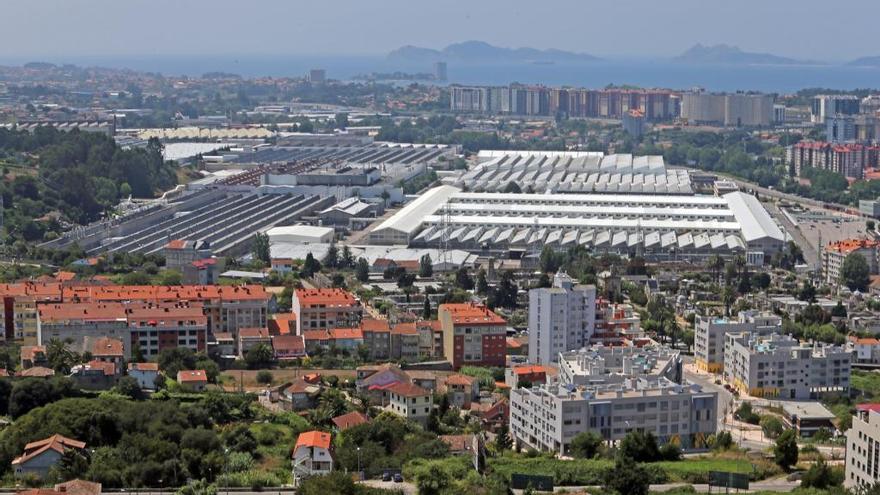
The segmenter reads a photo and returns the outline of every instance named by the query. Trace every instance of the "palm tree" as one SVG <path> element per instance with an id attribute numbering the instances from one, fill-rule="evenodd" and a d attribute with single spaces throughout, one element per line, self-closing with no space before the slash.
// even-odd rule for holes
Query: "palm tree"
<path id="1" fill-rule="evenodd" d="M 723 259 L 717 255 L 714 254 L 708 257 L 707 266 L 711 271 L 713 275 L 713 281 L 717 284 L 720 270 L 723 268 L 724 264 Z"/>

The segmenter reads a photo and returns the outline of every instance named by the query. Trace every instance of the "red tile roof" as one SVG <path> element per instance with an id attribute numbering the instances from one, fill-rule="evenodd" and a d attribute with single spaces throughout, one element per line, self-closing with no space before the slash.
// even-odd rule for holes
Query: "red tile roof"
<path id="1" fill-rule="evenodd" d="M 345 290 L 337 288 L 323 289 L 296 289 L 294 296 L 299 302 L 301 306 L 306 308 L 318 305 L 322 305 L 326 307 L 345 307 L 357 305 L 357 300 L 351 293 Z"/>
<path id="2" fill-rule="evenodd" d="M 304 330 L 302 336 L 306 342 L 311 341 L 323 341 L 330 340 L 331 337 L 329 332 L 326 330 Z"/>
<path id="3" fill-rule="evenodd" d="M 132 362 L 128 364 L 128 368 L 130 371 L 134 370 L 143 371 L 154 371 L 158 372 L 159 368 L 157 363 L 141 362 L 143 363 Z"/>
<path id="4" fill-rule="evenodd" d="M 245 328 L 239 328 L 239 339 L 269 339 L 270 337 L 268 328 L 250 327 Z"/>
<path id="5" fill-rule="evenodd" d="M 205 370 L 180 370 L 177 375 L 177 381 L 180 383 L 207 383 L 207 376 Z"/>
<path id="6" fill-rule="evenodd" d="M 327 449 L 329 449 L 331 444 L 331 435 L 328 433 L 317 431 L 308 431 L 300 434 L 295 445 L 295 449 L 302 446 L 309 447 L 317 447 Z"/>
<path id="7" fill-rule="evenodd" d="M 474 378 L 472 377 L 460 374 L 456 374 L 446 377 L 446 384 L 449 385 L 466 386 L 470 386 L 474 383 Z"/>
<path id="8" fill-rule="evenodd" d="M 400 323 L 392 327 L 391 333 L 395 335 L 399 335 L 418 336 L 418 331 L 415 323 Z"/>
<path id="9" fill-rule="evenodd" d="M 343 431 L 354 426 L 366 423 L 370 421 L 369 417 L 358 411 L 355 411 L 333 418 L 332 421 L 340 431 Z"/>
<path id="10" fill-rule="evenodd" d="M 438 311 L 448 313 L 454 325 L 506 325 L 507 321 L 483 305 L 472 303 L 457 303 L 453 304 L 441 304 Z"/>
<path id="11" fill-rule="evenodd" d="M 416 385 L 410 383 L 400 382 L 396 382 L 386 389 L 397 395 L 405 397 L 420 397 L 431 394 L 431 392 Z"/>
<path id="12" fill-rule="evenodd" d="M 77 440 L 71 439 L 60 434 L 56 434 L 43 440 L 36 441 L 26 444 L 22 455 L 11 462 L 14 466 L 25 462 L 49 450 L 54 450 L 62 455 L 66 449 L 84 449 L 86 444 Z"/>
<path id="13" fill-rule="evenodd" d="M 329 331 L 331 338 L 335 340 L 363 340 L 363 335 L 362 331 L 358 328 L 334 328 Z"/>
<path id="14" fill-rule="evenodd" d="M 49 377 L 55 375 L 55 371 L 52 369 L 40 366 L 36 366 L 21 371 L 16 374 L 17 376 L 22 377 Z"/>
<path id="15" fill-rule="evenodd" d="M 848 239 L 830 243 L 826 247 L 826 251 L 834 251 L 843 254 L 847 254 L 862 249 L 876 249 L 880 246 L 880 242 L 867 239 Z"/>
<path id="16" fill-rule="evenodd" d="M 273 348 L 276 352 L 283 351 L 289 352 L 292 351 L 304 351 L 305 347 L 304 341 L 302 336 L 294 335 L 281 335 L 273 338 L 272 341 Z"/>
<path id="17" fill-rule="evenodd" d="M 880 412 L 880 403 L 867 403 L 865 404 L 860 404 L 856 405 L 858 411 L 867 411 Z"/>
<path id="18" fill-rule="evenodd" d="M 96 340 L 93 345 L 92 350 L 92 355 L 96 357 L 123 357 L 124 353 L 123 342 L 117 339 L 103 337 Z"/>
<path id="19" fill-rule="evenodd" d="M 371 332 L 386 333 L 391 331 L 390 325 L 387 320 L 373 319 L 362 319 L 360 328 L 364 332 Z"/>

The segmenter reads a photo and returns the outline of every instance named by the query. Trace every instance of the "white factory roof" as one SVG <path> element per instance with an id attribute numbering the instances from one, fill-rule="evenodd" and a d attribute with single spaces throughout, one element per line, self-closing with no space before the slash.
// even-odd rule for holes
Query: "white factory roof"
<path id="1" fill-rule="evenodd" d="M 449 225 L 458 228 L 462 226 L 490 226 L 555 227 L 624 229 L 665 230 L 683 230 L 687 229 L 717 231 L 740 231 L 740 223 L 733 221 L 705 220 L 678 220 L 629 218 L 625 219 L 615 218 L 534 217 L 461 215 L 452 215 L 446 220 Z M 428 215 L 423 220 L 429 224 L 440 224 L 443 219 L 442 215 Z"/>
<path id="2" fill-rule="evenodd" d="M 763 238 L 772 238 L 781 241 L 785 240 L 784 234 L 770 216 L 766 210 L 754 196 L 741 192 L 734 192 L 723 195 L 723 199 L 727 201 L 731 210 L 742 227 L 742 234 L 747 242 Z"/>
<path id="3" fill-rule="evenodd" d="M 425 192 L 378 225 L 373 231 L 389 229 L 407 233 L 412 233 L 416 231 L 421 227 L 424 217 L 433 213 L 441 206 L 455 193 L 460 191 L 459 189 L 451 186 L 439 186 Z"/>
<path id="4" fill-rule="evenodd" d="M 275 242 L 270 245 L 270 257 L 273 259 L 282 259 L 305 260 L 310 252 L 314 258 L 320 261 L 324 259 L 327 255 L 331 245 L 326 243 L 312 243 L 306 244 L 299 242 Z"/>
<path id="5" fill-rule="evenodd" d="M 663 195 L 604 194 L 540 194 L 518 193 L 468 192 L 457 192 L 452 197 L 453 201 L 460 202 L 470 201 L 477 202 L 527 203 L 538 203 L 613 204 L 617 203 L 626 204 L 664 205 L 699 206 L 715 206 L 723 208 L 729 204 L 724 198 L 705 195 L 700 196 L 690 195 L 677 196 Z"/>
<path id="6" fill-rule="evenodd" d="M 334 229 L 330 227 L 325 227 L 306 225 L 294 225 L 290 226 L 282 226 L 274 227 L 266 231 L 266 234 L 271 238 L 279 236 L 287 236 L 289 235 L 307 237 L 319 238 L 328 234 L 332 235 L 334 233 Z"/>

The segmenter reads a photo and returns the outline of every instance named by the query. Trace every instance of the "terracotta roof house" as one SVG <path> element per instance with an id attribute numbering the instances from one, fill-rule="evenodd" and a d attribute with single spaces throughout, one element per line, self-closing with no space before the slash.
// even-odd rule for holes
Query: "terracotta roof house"
<path id="1" fill-rule="evenodd" d="M 288 334 L 283 334 L 272 337 L 272 342 L 275 358 L 278 360 L 288 360 L 306 357 L 306 350 L 303 336 Z"/>
<path id="2" fill-rule="evenodd" d="M 370 422 L 370 418 L 364 414 L 358 411 L 354 411 L 334 418 L 331 420 L 339 431 L 343 431 L 354 426 Z"/>
<path id="3" fill-rule="evenodd" d="M 331 473 L 333 469 L 333 459 L 331 447 L 331 433 L 317 431 L 309 431 L 300 434 L 294 447 L 292 456 L 293 460 L 293 470 L 294 486 L 298 487 L 304 478 L 316 475 L 325 475 Z"/>
<path id="4" fill-rule="evenodd" d="M 441 435 L 439 438 L 442 442 L 448 445 L 450 450 L 450 454 L 455 455 L 473 454 L 473 444 L 475 435 L 471 434 L 464 434 L 460 435 Z"/>
<path id="5" fill-rule="evenodd" d="M 136 379 L 140 388 L 143 390 L 154 390 L 156 387 L 155 383 L 159 375 L 159 370 L 158 363 L 139 363 L 133 362 L 128 364 L 128 375 Z"/>
<path id="6" fill-rule="evenodd" d="M 16 376 L 21 377 L 36 377 L 45 378 L 50 377 L 55 375 L 55 371 L 52 369 L 40 366 L 37 366 L 25 369 L 16 373 Z"/>
<path id="7" fill-rule="evenodd" d="M 85 449 L 86 444 L 59 434 L 56 434 L 45 439 L 28 443 L 20 456 L 13 460 L 12 464 L 16 477 L 21 477 L 27 475 L 34 475 L 41 479 L 45 477 L 51 468 L 59 463 L 64 453 L 70 449 L 81 450 Z"/>
<path id="8" fill-rule="evenodd" d="M 117 363 L 121 363 L 124 357 L 124 349 L 123 342 L 117 339 L 103 337 L 96 339 L 92 347 L 92 355 L 97 360 Z"/>
<path id="9" fill-rule="evenodd" d="M 75 479 L 62 483 L 56 484 L 54 488 L 57 492 L 69 495 L 102 495 L 102 484 L 79 479 Z"/>
<path id="10" fill-rule="evenodd" d="M 316 405 L 318 396 L 323 388 L 320 385 L 308 382 L 302 376 L 295 379 L 281 391 L 281 395 L 288 408 L 292 410 L 297 411 L 313 408 Z"/>
<path id="11" fill-rule="evenodd" d="M 177 381 L 181 386 L 185 390 L 198 392 L 203 391 L 206 389 L 208 382 L 207 376 L 205 370 L 180 370 L 177 375 Z"/>

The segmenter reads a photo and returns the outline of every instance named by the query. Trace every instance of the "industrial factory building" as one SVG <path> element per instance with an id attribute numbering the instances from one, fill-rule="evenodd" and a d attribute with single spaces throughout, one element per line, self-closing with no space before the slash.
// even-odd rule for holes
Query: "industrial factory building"
<path id="1" fill-rule="evenodd" d="M 478 155 L 479 163 L 450 184 L 473 191 L 501 192 L 509 191 L 512 186 L 523 192 L 586 193 L 677 194 L 694 194 L 687 170 L 667 169 L 662 156 L 634 156 L 630 154 L 615 154 L 604 156 L 602 152 L 483 151 Z"/>
<path id="2" fill-rule="evenodd" d="M 658 259 L 678 257 L 700 258 L 713 254 L 747 254 L 751 263 L 758 264 L 783 247 L 785 236 L 756 198 L 742 192 L 733 192 L 720 197 L 712 196 L 641 194 L 550 194 L 467 192 L 452 186 L 439 186 L 428 191 L 377 226 L 369 235 L 370 244 L 405 244 L 417 247 L 443 247 L 495 254 L 539 252 L 545 245 L 561 249 L 580 245 L 598 252 L 637 253 Z"/>

